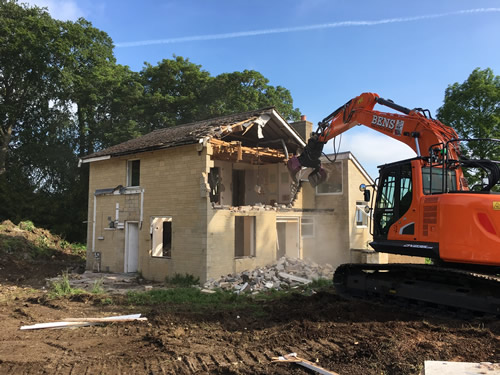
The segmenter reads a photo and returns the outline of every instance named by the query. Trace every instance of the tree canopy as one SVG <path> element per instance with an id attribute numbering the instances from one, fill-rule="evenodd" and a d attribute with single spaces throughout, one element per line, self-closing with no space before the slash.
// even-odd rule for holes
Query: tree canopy
<path id="1" fill-rule="evenodd" d="M 162 60 L 156 65 L 146 63 L 141 72 L 134 72 L 129 67 L 117 64 L 114 56 L 112 39 L 85 19 L 65 22 L 53 19 L 45 9 L 22 4 L 14 0 L 0 0 L 0 220 L 9 219 L 16 222 L 26 219 L 32 220 L 39 226 L 50 228 L 72 240 L 84 241 L 86 228 L 82 222 L 86 220 L 88 192 L 88 165 L 76 168 L 80 157 L 160 128 L 274 105 L 287 120 L 298 120 L 301 112 L 294 107 L 291 93 L 283 87 L 270 85 L 269 80 L 256 71 L 248 70 L 212 76 L 200 66 L 180 56 Z"/>
<path id="2" fill-rule="evenodd" d="M 500 76 L 496 76 L 490 68 L 482 70 L 477 67 L 463 83 L 456 83 L 449 85 L 445 92 L 444 104 L 438 109 L 437 116 L 440 121 L 454 128 L 461 138 L 489 138 L 500 139 Z M 491 159 L 498 160 L 500 153 L 499 145 L 491 142 L 471 142 L 463 145 L 466 156 L 482 159 Z"/>

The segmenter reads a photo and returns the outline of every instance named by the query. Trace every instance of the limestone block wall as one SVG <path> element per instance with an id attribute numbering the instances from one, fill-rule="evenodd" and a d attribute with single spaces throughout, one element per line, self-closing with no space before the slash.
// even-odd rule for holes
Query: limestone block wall
<path id="1" fill-rule="evenodd" d="M 347 178 L 349 182 L 347 188 L 348 214 L 349 216 L 347 234 L 348 232 L 350 244 L 349 247 L 352 249 L 371 249 L 368 244 L 373 239 L 368 227 L 361 227 L 356 225 L 356 202 L 363 202 L 364 197 L 362 192 L 358 189 L 361 184 L 369 185 L 370 181 L 363 175 L 355 165 L 351 159 L 343 161 L 348 165 L 347 171 L 348 175 Z M 374 194 L 374 190 L 370 189 L 372 194 Z M 368 201 L 367 205 L 371 205 Z"/>
<path id="2" fill-rule="evenodd" d="M 208 206 L 206 181 L 206 177 L 209 164 L 205 149 L 198 153 L 195 144 L 147 153 L 140 154 L 141 160 L 141 187 L 145 188 L 144 199 L 144 222 L 140 234 L 140 257 L 139 264 L 144 277 L 155 280 L 163 280 L 167 276 L 190 274 L 204 280 L 206 276 L 206 214 Z M 151 252 L 152 245 L 150 228 L 152 217 L 167 216 L 172 218 L 172 254 L 171 259 L 152 257 Z"/>
<path id="3" fill-rule="evenodd" d="M 114 272 L 123 272 L 124 268 L 123 262 L 125 249 L 124 229 L 104 230 L 108 225 L 108 215 L 114 218 L 116 202 L 120 203 L 120 221 L 139 221 L 139 270 L 146 279 L 163 280 L 167 276 L 178 274 L 191 274 L 203 280 L 206 278 L 206 217 L 208 206 L 206 176 L 211 164 L 204 149 L 199 153 L 195 144 L 174 148 L 142 153 L 90 163 L 88 244 L 92 244 L 93 218 L 93 202 L 95 190 L 114 187 L 120 185 L 126 186 L 127 160 L 140 160 L 140 189 L 143 190 L 142 221 L 140 221 L 141 195 L 97 196 L 96 231 L 104 231 L 104 239 L 96 241 L 102 254 L 102 269 Z M 152 217 L 165 216 L 172 217 L 172 258 L 152 257 L 151 252 L 152 241 L 150 228 Z M 92 257 L 90 245 L 87 268 L 91 268 Z"/>
<path id="4" fill-rule="evenodd" d="M 109 228 L 108 217 L 115 219 L 116 202 L 122 207 L 125 203 L 123 196 L 113 196 L 113 198 L 106 196 L 95 197 L 94 193 L 98 189 L 116 188 L 119 185 L 125 185 L 126 175 L 126 165 L 123 161 L 116 159 L 110 160 L 102 161 L 91 163 L 90 168 L 89 183 L 87 245 L 87 269 L 92 269 L 94 264 L 94 258 L 93 251 L 101 252 L 101 260 L 105 266 L 103 270 L 107 269 L 112 272 L 123 272 L 123 251 L 119 252 L 118 249 L 124 249 L 124 236 L 123 231 L 119 232 L 105 229 Z M 94 234 L 94 201 L 95 199 L 97 209 L 95 213 L 96 222 Z"/>

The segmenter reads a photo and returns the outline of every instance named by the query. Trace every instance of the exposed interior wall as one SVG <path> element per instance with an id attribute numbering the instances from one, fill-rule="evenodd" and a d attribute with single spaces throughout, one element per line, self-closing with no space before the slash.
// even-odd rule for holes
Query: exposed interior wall
<path id="1" fill-rule="evenodd" d="M 261 165 L 215 160 L 214 167 L 219 168 L 220 188 L 220 200 L 219 204 L 233 206 L 262 204 L 266 205 L 283 204 L 288 204 L 290 200 L 290 185 L 291 181 L 286 166 L 282 163 L 278 163 Z M 235 204 L 234 197 L 236 186 L 235 178 L 241 178 L 242 173 L 244 182 L 243 204 Z"/>

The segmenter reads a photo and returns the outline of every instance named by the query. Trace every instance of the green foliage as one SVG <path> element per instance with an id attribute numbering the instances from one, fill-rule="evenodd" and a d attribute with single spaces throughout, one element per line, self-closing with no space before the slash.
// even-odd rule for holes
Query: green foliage
<path id="1" fill-rule="evenodd" d="M 73 22 L 63 22 L 52 18 L 46 10 L 14 1 L 0 0 L 0 220 L 8 219 L 18 222 L 29 218 L 40 227 L 48 228 L 71 241 L 85 241 L 86 225 L 82 224 L 87 215 L 88 183 L 88 163 L 77 169 L 80 157 L 160 128 L 274 105 L 286 119 L 297 120 L 301 113 L 295 108 L 289 91 L 281 86 L 273 86 L 258 72 L 251 70 L 221 74 L 215 77 L 187 59 L 175 56 L 161 61 L 156 65 L 146 64 L 141 72 L 132 72 L 129 67 L 118 65 L 113 54 L 113 42 L 109 36 L 84 19 Z"/>
<path id="2" fill-rule="evenodd" d="M 198 285 L 200 284 L 200 280 L 198 277 L 194 277 L 194 276 L 186 273 L 184 276 L 179 274 L 176 274 L 172 277 L 166 277 L 165 282 L 166 285 L 181 287 L 189 287 L 194 285 Z"/>
<path id="3" fill-rule="evenodd" d="M 445 93 L 444 104 L 438 109 L 437 116 L 440 121 L 454 128 L 461 138 L 500 138 L 500 76 L 496 76 L 490 68 L 482 70 L 477 67 L 463 83 L 455 83 L 448 86 Z M 472 145 L 464 145 L 467 156 L 476 158 L 497 160 L 500 156 L 500 148 L 487 142 L 477 142 Z"/>
<path id="4" fill-rule="evenodd" d="M 437 116 L 440 121 L 454 128 L 461 138 L 487 138 L 500 139 L 500 76 L 495 76 L 492 70 L 488 68 L 483 70 L 476 68 L 463 83 L 454 83 L 446 88 L 444 103 L 438 110 Z M 466 158 L 500 160 L 500 143 L 481 140 L 479 141 L 461 142 L 461 150 Z M 482 178 L 486 176 L 486 171 L 474 168 L 464 170 L 470 186 L 480 187 Z"/>
<path id="5" fill-rule="evenodd" d="M 85 258 L 86 256 L 86 252 L 87 248 L 86 245 L 78 243 L 72 243 L 74 244 L 70 244 L 69 246 L 71 249 L 72 254 Z"/>
<path id="6" fill-rule="evenodd" d="M 80 294 L 86 294 L 85 290 L 72 288 L 69 282 L 69 277 L 67 272 L 63 273 L 60 281 L 56 281 L 52 283 L 51 288 L 48 294 L 49 298 L 58 298 L 67 297 Z"/>
<path id="7" fill-rule="evenodd" d="M 311 284 L 306 285 L 310 288 L 315 289 L 324 289 L 331 288 L 333 284 L 333 280 L 332 279 L 320 278 L 318 279 L 314 279 Z"/>
<path id="8" fill-rule="evenodd" d="M 94 281 L 91 291 L 92 294 L 101 294 L 105 293 L 105 290 L 103 288 L 103 279 L 101 278 Z"/>
<path id="9" fill-rule="evenodd" d="M 286 89 L 280 86 L 276 87 L 269 85 L 269 80 L 264 77 L 261 73 L 253 70 L 245 70 L 242 72 L 224 73 L 217 76 L 210 80 L 207 89 L 206 97 L 208 97 L 205 117 L 215 117 L 228 114 L 248 111 L 271 106 L 275 106 L 286 120 L 297 121 L 300 117 L 300 111 L 293 107 L 293 101 L 290 92 Z"/>
<path id="10" fill-rule="evenodd" d="M 33 222 L 29 220 L 25 221 L 23 221 L 18 224 L 20 225 L 18 225 L 20 229 L 25 230 L 31 232 L 33 232 L 35 227 Z"/>

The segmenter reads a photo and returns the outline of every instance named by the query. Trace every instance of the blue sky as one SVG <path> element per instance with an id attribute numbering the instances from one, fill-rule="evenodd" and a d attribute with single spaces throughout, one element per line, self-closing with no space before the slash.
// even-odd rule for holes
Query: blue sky
<path id="1" fill-rule="evenodd" d="M 115 43 L 115 55 L 119 63 L 139 72 L 147 61 L 153 65 L 174 55 L 186 57 L 214 75 L 247 69 L 257 70 L 270 80 L 270 84 L 283 86 L 290 90 L 296 106 L 315 124 L 345 102 L 363 92 L 374 92 L 409 108 L 420 107 L 430 109 L 433 115 L 442 104 L 446 87 L 455 82 L 463 82 L 475 68 L 492 68 L 495 74 L 500 75 L 500 1 L 496 0 L 424 0 L 411 2 L 398 0 L 365 1 L 333 0 L 146 0 L 142 1 L 94 0 L 27 0 L 32 5 L 46 6 L 53 17 L 64 20 L 84 17 L 96 27 L 108 33 Z M 364 127 L 358 127 L 342 135 L 342 150 L 350 150 L 374 178 L 377 174 L 376 165 L 398 160 L 415 155 L 408 147 Z M 325 149 L 331 152 L 332 142 Z"/>

